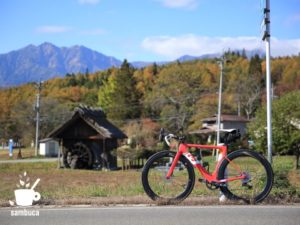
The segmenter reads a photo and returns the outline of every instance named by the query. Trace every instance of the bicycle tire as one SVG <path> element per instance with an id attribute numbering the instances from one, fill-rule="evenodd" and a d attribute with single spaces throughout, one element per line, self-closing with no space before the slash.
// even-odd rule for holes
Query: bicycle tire
<path id="1" fill-rule="evenodd" d="M 165 176 L 171 165 L 171 161 L 175 158 L 176 152 L 168 151 L 163 151 L 155 154 L 149 158 L 144 167 L 142 171 L 142 184 L 145 191 L 148 196 L 154 201 L 159 200 L 166 201 L 167 203 L 171 203 L 181 201 L 185 199 L 192 192 L 195 182 L 195 175 L 193 166 L 184 156 L 180 156 L 177 168 L 175 168 L 172 175 L 170 179 L 166 179 Z"/>
<path id="2" fill-rule="evenodd" d="M 232 181 L 228 183 L 224 186 L 220 186 L 220 188 L 223 193 L 228 199 L 235 200 L 241 200 L 248 204 L 253 203 L 258 203 L 262 201 L 267 197 L 270 192 L 272 188 L 273 182 L 273 172 L 272 168 L 270 164 L 263 156 L 256 152 L 244 149 L 243 149 L 232 152 L 222 162 L 219 168 L 218 177 L 219 180 L 239 175 L 237 169 L 238 166 L 241 170 L 241 172 L 246 174 L 247 178 L 240 180 Z"/>

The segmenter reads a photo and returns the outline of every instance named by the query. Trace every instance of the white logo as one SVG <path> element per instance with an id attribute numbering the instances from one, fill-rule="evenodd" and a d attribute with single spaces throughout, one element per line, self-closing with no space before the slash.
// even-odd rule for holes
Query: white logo
<path id="1" fill-rule="evenodd" d="M 30 188 L 30 179 L 27 175 L 27 172 L 22 173 L 24 174 L 19 175 L 20 179 L 18 185 L 17 183 L 17 187 L 20 189 L 17 189 L 14 191 L 15 195 L 15 202 L 13 201 L 9 201 L 10 205 L 13 206 L 16 204 L 16 205 L 21 206 L 31 206 L 35 200 L 35 202 L 39 200 L 40 200 L 41 196 L 39 192 L 34 191 L 34 189 L 37 185 L 39 183 L 40 179 L 38 178 Z"/>

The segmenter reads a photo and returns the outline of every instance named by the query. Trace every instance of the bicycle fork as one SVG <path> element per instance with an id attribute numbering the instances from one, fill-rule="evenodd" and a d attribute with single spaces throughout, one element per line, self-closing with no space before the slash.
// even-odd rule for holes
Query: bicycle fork
<path id="1" fill-rule="evenodd" d="M 200 164 L 200 162 L 196 160 L 194 156 L 186 150 L 186 147 L 182 146 L 180 146 L 179 149 L 180 150 L 176 153 L 175 158 L 174 158 L 170 168 L 166 176 L 166 179 L 170 179 L 170 177 L 171 177 L 179 159 L 183 154 L 184 156 L 193 166 L 197 168 L 197 164 Z"/>
<path id="2" fill-rule="evenodd" d="M 175 156 L 175 157 L 172 162 L 171 166 L 166 176 L 166 179 L 170 179 L 176 166 L 178 161 L 182 154 L 182 153 L 178 151 L 176 155 Z"/>

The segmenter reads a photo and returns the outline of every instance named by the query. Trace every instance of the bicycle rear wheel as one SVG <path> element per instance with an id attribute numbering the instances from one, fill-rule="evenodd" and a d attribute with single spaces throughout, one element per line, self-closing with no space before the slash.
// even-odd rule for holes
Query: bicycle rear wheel
<path id="1" fill-rule="evenodd" d="M 143 187 L 148 196 L 153 200 L 163 200 L 169 203 L 175 201 L 180 201 L 186 198 L 190 194 L 193 189 L 195 181 L 195 176 L 194 169 L 191 163 L 183 156 L 181 156 L 173 172 L 172 176 L 168 179 L 166 179 L 166 174 L 167 174 L 175 156 L 177 152 L 167 151 L 163 151 L 155 154 L 147 161 L 143 169 L 142 174 L 142 181 Z"/>
<path id="2" fill-rule="evenodd" d="M 218 180 L 229 178 L 233 178 L 242 174 L 247 176 L 242 180 L 237 180 L 229 182 L 224 186 L 219 187 L 227 198 L 235 200 L 242 200 L 247 203 L 256 203 L 260 202 L 265 199 L 268 195 L 272 188 L 273 182 L 273 173 L 272 168 L 268 161 L 262 156 L 256 152 L 251 151 L 247 150 L 238 150 L 228 155 L 227 159 L 224 159 L 220 166 L 218 174 Z"/>

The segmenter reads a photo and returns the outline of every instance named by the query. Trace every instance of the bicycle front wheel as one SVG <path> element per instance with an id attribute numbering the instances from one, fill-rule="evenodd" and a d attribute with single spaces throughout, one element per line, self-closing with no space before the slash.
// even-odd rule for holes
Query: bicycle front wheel
<path id="1" fill-rule="evenodd" d="M 262 156 L 256 152 L 251 151 L 247 150 L 238 150 L 228 155 L 228 157 L 224 159 L 220 166 L 218 176 L 219 180 L 224 179 L 228 179 L 243 175 L 247 176 L 244 179 L 231 181 L 220 187 L 221 190 L 226 197 L 230 199 L 237 200 L 241 200 L 247 203 L 256 203 L 260 202 L 267 197 L 272 188 L 273 180 L 273 173 L 272 168 L 268 161 Z"/>
<path id="2" fill-rule="evenodd" d="M 195 181 L 195 176 L 194 169 L 191 163 L 183 156 L 180 157 L 171 177 L 167 180 L 166 176 L 173 161 L 177 152 L 167 151 L 163 151 L 155 154 L 147 161 L 143 169 L 142 174 L 142 181 L 143 187 L 148 196 L 153 200 L 164 200 L 168 202 L 179 201 L 183 200 L 190 194 L 193 189 Z"/>

